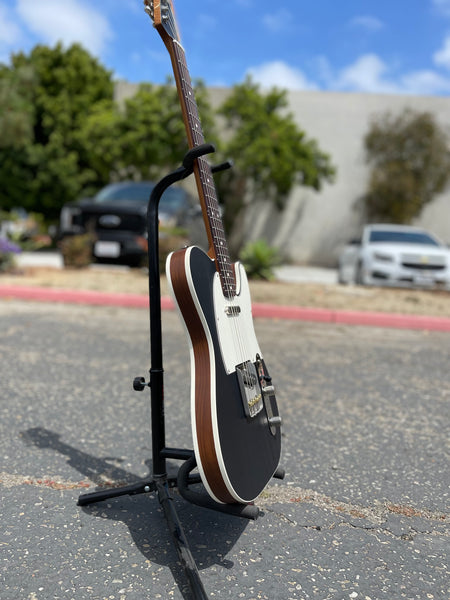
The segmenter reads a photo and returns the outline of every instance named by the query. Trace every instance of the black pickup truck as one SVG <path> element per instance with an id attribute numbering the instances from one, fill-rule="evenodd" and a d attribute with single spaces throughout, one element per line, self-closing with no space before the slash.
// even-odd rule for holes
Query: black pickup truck
<path id="1" fill-rule="evenodd" d="M 104 260 L 110 262 L 124 262 L 130 264 L 139 264 L 147 252 L 147 237 L 146 216 L 148 200 L 155 184 L 149 181 L 126 181 L 108 185 L 100 190 L 95 196 L 64 205 L 61 211 L 59 229 L 59 240 L 78 234 L 91 233 L 93 237 L 93 259 Z M 174 186 L 165 191 L 160 201 L 159 210 L 160 226 L 168 228 L 177 226 L 184 227 L 197 212 L 194 202 L 191 196 L 181 188 Z"/>

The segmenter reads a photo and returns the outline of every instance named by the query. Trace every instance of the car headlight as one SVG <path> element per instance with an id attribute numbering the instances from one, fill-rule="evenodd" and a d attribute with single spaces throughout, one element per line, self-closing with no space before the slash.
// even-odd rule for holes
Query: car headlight
<path id="1" fill-rule="evenodd" d="M 374 252 L 373 257 L 376 260 L 382 262 L 392 262 L 394 261 L 394 257 L 392 255 L 386 254 L 379 252 Z"/>
<path id="2" fill-rule="evenodd" d="M 60 225 L 61 231 L 70 231 L 75 229 L 74 225 L 74 218 L 82 213 L 79 208 L 71 207 L 63 207 L 61 211 L 60 218 Z"/>

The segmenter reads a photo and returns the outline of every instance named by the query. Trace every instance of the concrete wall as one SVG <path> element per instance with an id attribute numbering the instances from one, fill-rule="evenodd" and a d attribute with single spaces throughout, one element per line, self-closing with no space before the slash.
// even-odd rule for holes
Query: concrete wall
<path id="1" fill-rule="evenodd" d="M 337 170 L 335 183 L 325 185 L 319 193 L 299 186 L 293 191 L 283 212 L 279 214 L 270 204 L 262 202 L 249 208 L 245 217 L 246 238 L 252 240 L 263 237 L 270 243 L 277 246 L 291 262 L 327 265 L 335 265 L 340 250 L 345 242 L 359 233 L 362 225 L 358 202 L 365 192 L 369 173 L 364 161 L 363 137 L 368 130 L 372 117 L 388 110 L 395 114 L 409 107 L 414 110 L 431 112 L 442 127 L 448 128 L 450 124 L 450 98 L 364 94 L 305 91 L 289 92 L 289 110 L 308 137 L 316 139 L 321 149 L 329 154 Z M 425 208 L 417 223 L 433 231 L 445 241 L 450 243 L 450 189 Z M 230 91 L 226 88 L 210 88 L 211 105 L 218 106 Z M 116 87 L 116 97 L 119 101 L 135 92 L 136 86 L 120 82 Z"/>
<path id="2" fill-rule="evenodd" d="M 418 111 L 429 111 L 434 115 L 440 125 L 446 128 L 450 125 L 450 98 L 318 92 L 292 92 L 289 96 L 291 109 L 298 124 L 312 137 L 318 140 L 321 148 L 330 154 L 337 169 L 337 177 L 334 184 L 325 186 L 320 193 L 306 192 L 300 188 L 294 191 L 287 211 L 282 220 L 287 224 L 296 222 L 292 237 L 287 243 L 286 251 L 292 260 L 327 264 L 335 260 L 343 242 L 359 233 L 361 225 L 361 214 L 357 207 L 358 203 L 365 191 L 369 174 L 364 158 L 363 136 L 367 133 L 372 116 L 388 110 L 396 115 L 408 107 Z M 450 242 L 450 191 L 447 191 L 426 208 L 417 223 L 432 230 L 444 240 Z"/>

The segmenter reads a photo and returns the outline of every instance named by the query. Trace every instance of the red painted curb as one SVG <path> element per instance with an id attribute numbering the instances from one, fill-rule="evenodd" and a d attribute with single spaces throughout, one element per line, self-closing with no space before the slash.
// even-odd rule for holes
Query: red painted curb
<path id="1" fill-rule="evenodd" d="M 355 311 L 342 311 L 330 309 L 288 306 L 281 306 L 266 304 L 253 304 L 253 316 L 258 317 L 287 319 L 339 324 L 397 328 L 443 331 L 450 331 L 450 318 L 375 312 Z"/>
<path id="2" fill-rule="evenodd" d="M 149 306 L 148 297 L 142 295 L 132 294 L 99 292 L 87 290 L 73 290 L 57 288 L 46 288 L 19 286 L 0 286 L 0 297 L 9 298 L 16 298 L 28 300 L 95 305 L 118 306 L 142 308 Z"/>
<path id="3" fill-rule="evenodd" d="M 450 318 L 373 312 L 353 311 L 341 311 L 329 309 L 307 307 L 283 306 L 273 304 L 255 303 L 252 308 L 254 318 L 261 318 L 298 320 L 327 323 L 410 329 L 430 330 L 450 332 Z M 149 300 L 147 295 L 120 293 L 113 293 L 83 290 L 74 290 L 5 285 L 0 285 L 0 297 L 49 302 L 56 302 L 80 304 L 137 308 L 148 308 Z M 170 297 L 162 297 L 161 306 L 163 310 L 174 310 L 174 304 Z"/>

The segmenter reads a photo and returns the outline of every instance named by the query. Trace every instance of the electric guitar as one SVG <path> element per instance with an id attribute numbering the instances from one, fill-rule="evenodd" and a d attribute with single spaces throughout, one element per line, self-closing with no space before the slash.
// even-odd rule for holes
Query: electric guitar
<path id="1" fill-rule="evenodd" d="M 194 246 L 173 252 L 167 257 L 166 272 L 172 294 L 185 326 L 190 344 L 191 376 L 191 421 L 195 456 L 202 482 L 211 497 L 219 503 L 248 503 L 254 500 L 268 483 L 278 466 L 281 447 L 281 424 L 273 386 L 254 332 L 249 286 L 243 266 L 239 263 L 231 264 L 211 169 L 204 156 L 195 160 L 194 172 L 209 244 L 208 254 Z M 150 16 L 170 55 L 190 150 L 205 143 L 202 128 L 186 62 L 185 53 L 180 41 L 171 0 L 144 0 L 145 10 Z"/>

